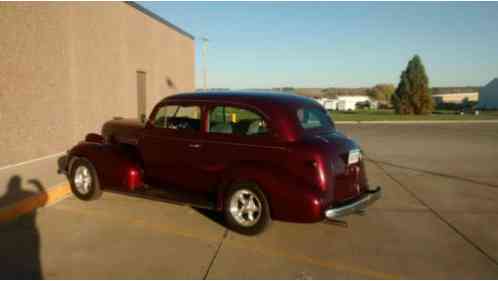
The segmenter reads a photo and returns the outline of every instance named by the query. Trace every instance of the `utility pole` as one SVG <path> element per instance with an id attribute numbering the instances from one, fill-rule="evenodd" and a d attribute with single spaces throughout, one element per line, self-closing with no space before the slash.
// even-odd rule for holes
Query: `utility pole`
<path id="1" fill-rule="evenodd" d="M 208 39 L 207 37 L 203 37 L 201 38 L 203 46 L 202 47 L 202 55 L 203 73 L 203 87 L 206 92 L 207 90 L 207 62 L 206 57 L 207 51 Z"/>

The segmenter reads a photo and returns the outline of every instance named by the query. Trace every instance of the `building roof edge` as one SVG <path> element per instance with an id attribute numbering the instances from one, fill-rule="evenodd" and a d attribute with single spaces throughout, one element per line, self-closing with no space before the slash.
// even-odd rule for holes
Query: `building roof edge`
<path id="1" fill-rule="evenodd" d="M 146 8 L 140 4 L 136 2 L 132 1 L 125 1 L 125 3 L 134 8 L 138 10 L 148 16 L 173 29 L 178 32 L 188 37 L 193 40 L 195 40 L 195 37 L 189 33 L 177 26 L 171 23 L 155 13 Z"/>

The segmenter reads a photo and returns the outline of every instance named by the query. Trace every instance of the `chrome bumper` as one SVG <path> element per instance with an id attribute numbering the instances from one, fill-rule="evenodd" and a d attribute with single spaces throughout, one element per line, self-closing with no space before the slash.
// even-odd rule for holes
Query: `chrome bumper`
<path id="1" fill-rule="evenodd" d="M 376 187 L 378 188 L 372 190 L 368 190 L 364 195 L 357 200 L 350 203 L 346 205 L 334 208 L 330 208 L 325 211 L 325 217 L 329 219 L 336 219 L 348 215 L 360 212 L 368 206 L 377 200 L 382 197 L 382 192 L 380 187 Z"/>

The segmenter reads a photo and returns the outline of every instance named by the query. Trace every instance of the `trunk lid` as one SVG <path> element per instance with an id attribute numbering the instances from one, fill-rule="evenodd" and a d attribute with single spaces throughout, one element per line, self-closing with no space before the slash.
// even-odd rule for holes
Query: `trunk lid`
<path id="1" fill-rule="evenodd" d="M 351 152 L 361 148 L 352 140 L 348 138 L 343 134 L 335 130 L 314 135 L 309 137 L 316 139 L 314 142 L 319 142 L 323 149 L 325 161 L 328 161 L 328 165 L 324 165 L 329 169 L 326 171 L 328 178 L 328 195 L 333 198 L 333 204 L 340 204 L 349 200 L 356 198 L 366 190 L 368 186 L 368 184 L 363 161 L 361 157 L 358 162 L 352 164 L 348 163 L 348 159 Z"/>

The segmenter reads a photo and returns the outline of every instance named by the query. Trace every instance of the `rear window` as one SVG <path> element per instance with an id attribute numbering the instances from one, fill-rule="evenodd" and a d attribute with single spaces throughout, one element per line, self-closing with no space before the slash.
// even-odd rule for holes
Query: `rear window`
<path id="1" fill-rule="evenodd" d="M 209 112 L 209 126 L 208 131 L 212 133 L 231 134 L 246 136 L 253 135 L 262 135 L 267 133 L 267 126 L 265 120 L 260 115 L 253 111 L 237 107 L 221 106 L 217 106 Z"/>
<path id="2" fill-rule="evenodd" d="M 324 111 L 319 108 L 301 108 L 297 110 L 297 116 L 300 124 L 303 129 L 328 129 L 333 128 L 332 120 L 328 114 Z"/>

